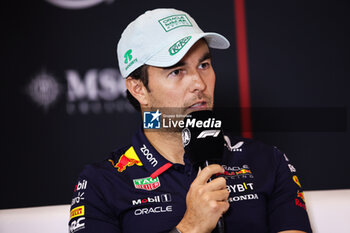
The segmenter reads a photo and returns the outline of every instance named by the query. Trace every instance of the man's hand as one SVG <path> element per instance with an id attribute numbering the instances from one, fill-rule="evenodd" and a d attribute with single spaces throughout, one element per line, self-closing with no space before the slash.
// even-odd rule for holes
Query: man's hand
<path id="1" fill-rule="evenodd" d="M 186 197 L 186 202 L 187 208 L 184 217 L 176 227 L 183 233 L 198 232 L 202 233 L 211 232 L 215 227 L 221 215 L 227 211 L 229 207 L 228 199 L 229 193 L 226 187 L 226 180 L 222 177 L 217 178 L 208 183 L 207 182 L 210 177 L 218 173 L 223 173 L 224 169 L 219 165 L 214 164 L 207 167 L 200 171 L 197 177 L 191 185 Z"/>

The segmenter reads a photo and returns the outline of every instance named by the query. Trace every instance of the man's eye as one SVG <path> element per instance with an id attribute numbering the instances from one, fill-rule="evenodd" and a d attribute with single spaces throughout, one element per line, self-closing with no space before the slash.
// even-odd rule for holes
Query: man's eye
<path id="1" fill-rule="evenodd" d="M 178 76 L 180 74 L 181 70 L 177 69 L 179 70 L 175 70 L 170 73 L 169 76 Z"/>
<path id="2" fill-rule="evenodd" d="M 210 65 L 210 64 L 206 62 L 207 63 L 204 63 L 200 64 L 199 68 L 201 69 L 205 69 L 209 67 Z"/>

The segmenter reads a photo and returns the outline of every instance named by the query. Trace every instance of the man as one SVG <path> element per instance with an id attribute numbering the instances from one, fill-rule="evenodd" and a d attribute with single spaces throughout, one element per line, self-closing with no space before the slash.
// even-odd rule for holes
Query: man
<path id="1" fill-rule="evenodd" d="M 71 209 L 70 232 L 202 232 L 212 232 L 222 214 L 225 222 L 225 232 L 311 232 L 300 184 L 293 168 L 286 156 L 275 148 L 250 140 L 225 136 L 226 146 L 222 166 L 215 164 L 207 167 L 200 171 L 193 167 L 183 149 L 181 133 L 176 131 L 140 129 L 133 138 L 131 144 L 113 152 L 105 161 L 87 166 L 81 174 L 74 192 Z M 215 75 L 211 62 L 209 47 L 224 49 L 229 47 L 229 42 L 221 35 L 214 33 L 203 33 L 196 23 L 187 13 L 173 9 L 155 9 L 140 16 L 125 29 L 118 44 L 117 52 L 121 74 L 125 77 L 128 97 L 135 107 L 139 108 L 145 117 L 148 111 L 162 108 L 176 110 L 176 114 L 183 115 L 191 112 L 213 108 L 215 79 Z M 224 176 L 208 182 L 209 178 L 221 172 Z M 159 119 L 160 112 L 154 111 L 151 121 Z"/>

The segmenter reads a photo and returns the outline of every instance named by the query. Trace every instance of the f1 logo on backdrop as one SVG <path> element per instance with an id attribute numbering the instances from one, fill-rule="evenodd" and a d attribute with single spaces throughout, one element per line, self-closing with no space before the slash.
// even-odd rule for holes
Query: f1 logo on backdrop
<path id="1" fill-rule="evenodd" d="M 67 9 L 82 9 L 92 7 L 99 4 L 103 2 L 112 3 L 115 1 L 113 0 L 45 0 L 48 2 L 58 7 L 64 8 Z"/>
<path id="2" fill-rule="evenodd" d="M 143 128 L 146 129 L 160 129 L 161 122 L 160 118 L 161 114 L 158 109 L 156 112 L 152 111 L 153 112 L 147 111 L 146 110 L 143 114 Z"/>

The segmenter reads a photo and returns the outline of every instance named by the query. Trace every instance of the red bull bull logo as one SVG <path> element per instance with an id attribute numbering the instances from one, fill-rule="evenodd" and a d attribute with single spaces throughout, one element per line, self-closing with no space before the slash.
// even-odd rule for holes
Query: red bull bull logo
<path id="1" fill-rule="evenodd" d="M 246 169 L 241 169 L 240 171 L 236 172 L 237 175 L 242 174 L 252 174 L 252 172 L 250 170 Z"/>
<path id="2" fill-rule="evenodd" d="M 129 159 L 129 158 L 125 156 L 127 155 L 122 155 L 119 160 L 117 164 L 115 166 L 118 170 L 118 172 L 123 172 L 126 168 L 128 166 L 132 166 L 137 163 L 141 161 L 139 161 L 134 159 Z"/>
<path id="3" fill-rule="evenodd" d="M 293 181 L 301 188 L 301 185 L 297 176 L 295 174 L 293 177 Z"/>
<path id="4" fill-rule="evenodd" d="M 295 198 L 295 204 L 300 207 L 306 210 L 306 206 L 304 202 L 303 204 L 298 198 Z"/>
<path id="5" fill-rule="evenodd" d="M 304 192 L 299 192 L 298 190 L 297 197 L 298 197 L 302 199 L 305 204 L 305 199 L 303 193 Z"/>
<path id="6" fill-rule="evenodd" d="M 119 159 L 119 161 L 115 164 L 113 160 L 111 159 L 109 159 L 109 160 L 116 169 L 117 167 L 118 172 L 122 172 L 128 167 L 135 165 L 141 166 L 143 165 L 133 148 L 134 147 L 130 147 Z"/>
<path id="7" fill-rule="evenodd" d="M 239 177 L 246 177 L 247 175 L 251 178 L 253 178 L 253 175 L 251 170 L 250 169 L 240 168 L 236 167 L 239 168 L 232 171 L 229 171 L 225 169 L 224 176 L 232 178 Z M 217 174 L 217 176 L 218 176 L 222 174 Z"/>

